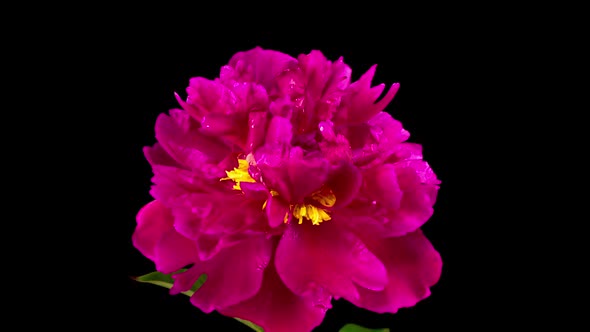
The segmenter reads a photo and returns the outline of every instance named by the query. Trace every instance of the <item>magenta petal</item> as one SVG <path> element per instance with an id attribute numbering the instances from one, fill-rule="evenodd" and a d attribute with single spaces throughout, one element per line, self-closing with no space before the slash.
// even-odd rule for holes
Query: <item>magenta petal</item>
<path id="1" fill-rule="evenodd" d="M 220 313 L 226 316 L 244 319 L 252 322 L 262 327 L 265 332 L 307 332 L 320 325 L 324 318 L 326 312 L 331 306 L 331 297 L 325 294 L 323 297 L 315 299 L 309 297 L 296 295 L 289 290 L 283 283 L 277 274 L 273 264 L 270 264 L 265 271 L 262 285 L 260 291 L 252 298 L 236 305 L 220 309 Z"/>
<path id="2" fill-rule="evenodd" d="M 209 260 L 197 262 L 191 269 L 190 279 L 196 280 L 201 273 L 207 274 L 207 280 L 203 285 L 191 298 L 191 302 L 205 313 L 209 313 L 214 310 L 231 306 L 254 296 L 260 288 L 264 271 L 270 260 L 272 251 L 272 241 L 264 236 L 256 236 L 246 240 L 242 241 L 235 245 L 223 249 Z M 182 282 L 173 291 L 183 291 L 186 286 L 191 286 L 191 282 Z M 182 274 L 174 275 L 174 279 L 181 278 Z"/>
<path id="3" fill-rule="evenodd" d="M 229 152 L 229 148 L 217 139 L 205 136 L 194 127 L 199 125 L 184 112 L 180 111 L 171 111 L 172 117 L 162 114 L 157 118 L 155 131 L 157 140 L 170 156 L 179 163 L 190 168 L 196 168 L 204 163 L 221 161 Z"/>
<path id="4" fill-rule="evenodd" d="M 254 83 L 235 83 L 230 87 L 236 98 L 235 104 L 236 106 L 236 112 L 264 112 L 268 109 L 269 103 L 267 91 L 261 85 Z"/>
<path id="5" fill-rule="evenodd" d="M 315 226 L 306 223 L 299 225 L 292 225 L 287 228 L 278 245 L 275 258 L 276 269 L 286 286 L 295 293 L 300 295 L 325 289 L 334 296 L 348 298 L 358 298 L 358 293 L 354 284 L 370 289 L 379 290 L 384 288 L 387 283 L 387 276 L 385 268 L 378 258 L 373 255 L 356 235 L 336 225 L 337 220 L 331 220 Z"/>
<path id="6" fill-rule="evenodd" d="M 214 256 L 220 251 L 226 248 L 236 244 L 241 241 L 246 239 L 250 236 L 244 233 L 228 234 L 200 234 L 196 241 L 196 243 L 198 250 L 199 259 L 203 261 L 209 260 Z"/>
<path id="7" fill-rule="evenodd" d="M 157 143 L 151 147 L 147 146 L 143 148 L 143 152 L 148 162 L 152 167 L 156 165 L 160 165 L 173 167 L 178 168 L 182 168 L 184 167 L 175 160 L 162 148 L 161 144 Z"/>
<path id="8" fill-rule="evenodd" d="M 393 84 L 383 98 L 377 102 L 377 100 L 381 95 L 386 85 L 380 84 L 371 88 L 371 82 L 374 76 L 376 69 L 376 65 L 373 65 L 367 72 L 363 74 L 359 80 L 350 84 L 343 96 L 339 114 L 338 123 L 344 123 L 353 124 L 365 122 L 383 110 L 393 99 L 399 88 L 399 83 Z"/>
<path id="9" fill-rule="evenodd" d="M 165 207 L 161 202 L 154 200 L 143 207 L 138 213 L 136 217 L 137 225 L 132 236 L 133 245 L 146 257 L 153 261 L 156 259 L 155 249 L 158 242 L 164 234 L 173 229 L 173 225 L 174 219 L 168 208 Z"/>
<path id="10" fill-rule="evenodd" d="M 248 132 L 246 144 L 246 148 L 248 153 L 253 151 L 257 148 L 264 143 L 266 133 L 268 118 L 266 112 L 250 112 L 248 120 Z"/>
<path id="11" fill-rule="evenodd" d="M 241 182 L 240 186 L 244 194 L 250 199 L 254 200 L 258 200 L 262 202 L 267 198 L 268 194 L 268 190 L 266 187 L 259 183 L 255 183 Z M 264 203 L 261 203 L 261 207 L 262 205 Z"/>
<path id="12" fill-rule="evenodd" d="M 399 308 L 410 307 L 430 295 L 430 287 L 437 283 L 442 271 L 442 261 L 439 254 L 425 236 L 419 230 L 401 237 L 397 237 L 380 240 L 366 241 L 372 252 L 376 254 L 386 266 L 389 282 L 383 291 L 372 291 L 358 287 L 360 297 L 350 301 L 360 307 L 379 313 L 395 313 Z"/>
<path id="13" fill-rule="evenodd" d="M 270 188 L 277 191 L 287 201 L 292 204 L 302 202 L 304 198 L 313 192 L 321 188 L 326 181 L 329 169 L 329 163 L 324 159 L 319 158 L 307 159 L 303 159 L 291 158 L 293 159 L 284 160 L 281 164 L 274 166 L 262 163 L 258 163 L 262 176 L 262 181 Z"/>
<path id="14" fill-rule="evenodd" d="M 205 134 L 210 135 L 226 135 L 230 134 L 241 137 L 242 136 L 246 137 L 247 129 L 247 113 L 236 113 L 224 114 L 212 113 L 204 116 L 201 122 L 202 127 L 200 131 Z"/>
<path id="15" fill-rule="evenodd" d="M 327 182 L 328 186 L 336 196 L 336 200 L 335 207 L 343 207 L 350 203 L 357 195 L 362 183 L 362 175 L 358 168 L 349 162 L 345 162 L 336 166 L 331 172 Z"/>
<path id="16" fill-rule="evenodd" d="M 155 248 L 155 259 L 156 269 L 161 272 L 166 274 L 174 272 L 197 260 L 197 248 L 195 242 L 188 239 L 179 234 L 175 229 L 171 229 L 162 236 Z"/>
<path id="17" fill-rule="evenodd" d="M 388 209 L 399 209 L 403 194 L 397 180 L 398 175 L 396 174 L 394 165 L 387 164 L 367 170 L 364 174 L 364 188 L 370 200 L 375 202 Z"/>
<path id="18" fill-rule="evenodd" d="M 194 264 L 193 266 L 189 267 L 186 271 L 178 273 L 171 275 L 174 280 L 173 285 L 170 290 L 170 294 L 174 295 L 187 290 L 191 289 L 194 284 L 202 274 L 202 268 L 200 264 Z"/>
<path id="19" fill-rule="evenodd" d="M 286 54 L 272 50 L 266 50 L 259 47 L 250 50 L 236 53 L 230 60 L 228 66 L 222 68 L 221 79 L 225 81 L 230 80 L 235 80 L 239 82 L 255 82 L 263 85 L 268 90 L 272 87 L 272 83 L 280 73 L 289 68 L 294 67 L 297 63 L 294 58 Z"/>
<path id="20" fill-rule="evenodd" d="M 212 81 L 201 77 L 190 78 L 189 85 L 186 90 L 187 94 L 188 94 L 185 105 L 190 105 L 186 110 L 193 118 L 200 122 L 203 116 L 210 113 L 226 114 L 235 112 L 235 96 L 232 91 L 222 84 L 216 81 Z"/>
<path id="21" fill-rule="evenodd" d="M 279 116 L 274 116 L 270 122 L 268 128 L 265 139 L 267 145 L 272 148 L 281 148 L 285 146 L 289 146 L 293 135 L 292 132 L 292 126 L 289 119 Z"/>
<path id="22" fill-rule="evenodd" d="M 286 214 L 289 212 L 289 204 L 282 199 L 278 196 L 269 196 L 266 207 L 266 212 L 268 219 L 270 227 L 276 227 L 282 225 L 284 222 Z"/>

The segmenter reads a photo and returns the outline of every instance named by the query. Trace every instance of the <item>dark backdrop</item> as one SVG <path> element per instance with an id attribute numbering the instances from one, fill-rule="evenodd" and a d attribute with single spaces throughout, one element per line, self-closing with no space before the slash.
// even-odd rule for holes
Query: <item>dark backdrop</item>
<path id="1" fill-rule="evenodd" d="M 213 79 L 234 53 L 259 46 L 296 56 L 314 49 L 320 50 L 332 61 L 341 56 L 352 69 L 354 81 L 373 64 L 378 64 L 374 83 L 401 83 L 400 91 L 387 109 L 411 134 L 410 141 L 422 144 L 425 157 L 442 182 L 434 215 L 422 228 L 443 258 L 443 271 L 439 282 L 432 289 L 432 295 L 412 308 L 402 309 L 395 315 L 380 315 L 357 308 L 342 300 L 335 302 L 318 331 L 336 331 L 346 323 L 355 323 L 370 327 L 389 327 L 393 331 L 420 331 L 433 328 L 445 330 L 478 330 L 501 322 L 509 313 L 509 305 L 496 306 L 500 299 L 498 282 L 502 278 L 492 258 L 498 247 L 487 247 L 495 227 L 479 193 L 486 184 L 490 170 L 481 163 L 485 155 L 494 153 L 492 147 L 477 140 L 486 124 L 486 101 L 481 99 L 482 92 L 488 88 L 480 83 L 488 65 L 480 56 L 486 49 L 482 34 L 475 40 L 468 30 L 470 21 L 459 23 L 433 15 L 400 23 L 403 14 L 377 22 L 365 17 L 356 21 L 351 14 L 325 26 L 314 26 L 314 19 L 297 22 L 245 22 L 233 25 L 222 20 L 215 23 L 185 22 L 176 26 L 174 20 L 161 21 L 156 17 L 126 21 L 121 17 L 108 33 L 96 32 L 97 43 L 87 43 L 94 56 L 79 68 L 84 72 L 89 68 L 101 81 L 88 87 L 84 103 L 100 105 L 89 120 L 97 130 L 91 139 L 98 147 L 90 162 L 96 167 L 92 204 L 100 222 L 88 227 L 97 243 L 90 249 L 93 259 L 82 264 L 90 271 L 83 275 L 85 288 L 73 292 L 82 307 L 91 297 L 94 305 L 83 311 L 91 317 L 89 321 L 134 330 L 152 330 L 158 325 L 202 331 L 222 330 L 245 331 L 250 329 L 231 319 L 214 313 L 206 315 L 191 305 L 185 295 L 170 296 L 165 289 L 154 285 L 138 283 L 130 278 L 155 270 L 153 264 L 132 247 L 131 240 L 137 211 L 152 199 L 149 194 L 151 170 L 142 153 L 142 147 L 155 143 L 154 126 L 157 115 L 177 106 L 174 91 L 183 95 L 190 77 L 199 76 Z"/>

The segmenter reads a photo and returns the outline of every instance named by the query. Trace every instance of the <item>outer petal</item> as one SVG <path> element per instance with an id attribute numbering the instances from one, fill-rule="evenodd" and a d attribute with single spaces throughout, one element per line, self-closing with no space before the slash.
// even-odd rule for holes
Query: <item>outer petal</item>
<path id="1" fill-rule="evenodd" d="M 345 206 L 351 202 L 357 195 L 362 183 L 362 176 L 360 170 L 352 164 L 348 162 L 343 162 L 333 168 L 328 179 L 327 185 L 336 196 L 336 200 L 335 207 L 337 208 Z"/>
<path id="2" fill-rule="evenodd" d="M 267 187 L 277 191 L 287 201 L 291 203 L 298 203 L 303 201 L 304 197 L 319 189 L 327 180 L 329 169 L 329 165 L 327 161 L 321 158 L 300 159 L 296 156 L 290 159 L 284 160 L 280 163 L 276 165 L 271 165 L 259 162 L 258 166 L 261 171 L 262 181 Z"/>
<path id="3" fill-rule="evenodd" d="M 291 225 L 286 231 L 281 239 L 276 252 L 276 265 L 277 271 L 287 287 L 297 294 L 317 293 L 318 290 L 324 289 L 335 296 L 349 298 L 358 298 L 358 293 L 354 284 L 370 289 L 381 290 L 387 283 L 387 276 L 383 264 L 370 252 L 359 238 L 352 233 L 335 225 L 335 219 L 323 223 L 319 226 L 314 226 L 306 223 L 299 225 Z"/>
<path id="4" fill-rule="evenodd" d="M 229 148 L 220 141 L 214 138 L 203 135 L 198 129 L 198 124 L 188 116 L 185 112 L 178 110 L 173 110 L 170 117 L 163 113 L 157 118 L 155 131 L 157 140 L 170 156 L 179 163 L 189 168 L 197 168 L 204 163 L 215 163 L 221 161 L 229 152 Z"/>
<path id="5" fill-rule="evenodd" d="M 395 166 L 386 164 L 366 171 L 364 175 L 364 190 L 370 200 L 388 209 L 399 209 L 403 193 L 398 183 L 397 178 L 398 176 L 395 171 Z"/>
<path id="6" fill-rule="evenodd" d="M 442 261 L 439 254 L 424 235 L 420 230 L 405 236 L 378 240 L 365 240 L 369 247 L 386 266 L 389 282 L 383 291 L 373 291 L 357 287 L 360 297 L 356 299 L 349 299 L 354 305 L 379 313 L 395 313 L 399 308 L 410 307 L 430 295 L 430 287 L 437 283 L 442 271 Z"/>
<path id="7" fill-rule="evenodd" d="M 334 217 L 338 217 L 341 224 L 357 232 L 371 232 L 376 237 L 385 237 L 400 236 L 415 231 L 425 223 L 433 214 L 433 206 L 436 201 L 439 181 L 428 165 L 423 160 L 410 160 L 392 164 L 388 164 L 368 170 L 364 173 L 364 184 L 358 199 L 350 204 L 342 211 L 334 211 Z"/>
<path id="8" fill-rule="evenodd" d="M 280 279 L 273 265 L 274 264 L 270 264 L 265 271 L 262 286 L 260 290 L 253 298 L 230 307 L 219 309 L 220 313 L 224 315 L 248 320 L 260 326 L 267 332 L 306 332 L 311 331 L 322 322 L 326 312 L 331 307 L 330 298 L 326 293 L 324 297 L 315 299 L 309 297 L 296 295 L 289 290 Z"/>
<path id="9" fill-rule="evenodd" d="M 384 90 L 385 84 L 380 84 L 371 88 L 371 82 L 375 73 L 376 65 L 373 65 L 359 80 L 351 84 L 347 89 L 341 103 L 336 122 L 340 124 L 348 123 L 349 124 L 361 123 L 366 121 L 383 110 L 393 99 L 399 88 L 399 83 L 393 84 L 383 98 L 377 102 L 377 100 Z"/>
<path id="10" fill-rule="evenodd" d="M 151 260 L 154 261 L 156 257 L 155 250 L 156 245 L 163 235 L 164 234 L 173 229 L 174 218 L 170 212 L 161 202 L 154 200 L 143 207 L 138 213 L 136 217 L 137 225 L 132 236 L 133 245 L 145 256 Z"/>
<path id="11" fill-rule="evenodd" d="M 296 112 L 293 113 L 294 132 L 301 134 L 316 130 L 316 126 L 319 121 L 331 120 L 332 114 L 336 111 L 336 107 L 340 102 L 341 97 L 345 89 L 349 85 L 351 73 L 351 69 L 344 63 L 342 57 L 334 62 L 328 61 L 320 51 L 314 50 L 307 54 L 301 54 L 298 58 L 299 64 L 304 77 L 305 87 L 305 91 L 301 107 L 296 107 Z"/>
<path id="12" fill-rule="evenodd" d="M 151 147 L 147 146 L 143 148 L 143 152 L 149 164 L 153 167 L 159 165 L 172 167 L 179 168 L 185 168 L 171 157 L 162 147 L 158 142 Z"/>
<path id="13" fill-rule="evenodd" d="M 236 53 L 230 60 L 228 65 L 222 68 L 220 76 L 222 81 L 227 82 L 231 81 L 244 82 L 255 82 L 261 84 L 269 91 L 272 86 L 274 81 L 279 74 L 285 70 L 296 66 L 297 62 L 294 58 L 286 54 L 272 50 L 266 50 L 259 47 L 250 50 Z"/>
<path id="14" fill-rule="evenodd" d="M 186 101 L 187 102 L 181 102 L 181 104 L 189 114 L 199 122 L 201 121 L 203 116 L 210 113 L 228 114 L 235 112 L 235 96 L 231 90 L 222 84 L 216 81 L 212 81 L 201 77 L 195 77 L 190 79 L 189 85 L 186 90 L 188 95 Z"/>
<path id="15" fill-rule="evenodd" d="M 155 257 L 154 261 L 156 265 L 156 270 L 166 274 L 175 272 L 197 260 L 197 248 L 195 242 L 188 239 L 179 234 L 175 229 L 171 229 L 162 236 L 155 248 Z"/>
<path id="16" fill-rule="evenodd" d="M 171 290 L 173 294 L 189 289 L 199 276 L 203 273 L 207 274 L 207 280 L 203 285 L 191 298 L 191 303 L 206 313 L 236 304 L 252 297 L 259 291 L 262 281 L 264 271 L 270 260 L 272 252 L 272 241 L 264 236 L 255 236 L 247 240 L 242 241 L 232 246 L 223 249 L 209 260 L 196 262 L 189 270 L 184 273 L 174 275 L 175 283 Z"/>

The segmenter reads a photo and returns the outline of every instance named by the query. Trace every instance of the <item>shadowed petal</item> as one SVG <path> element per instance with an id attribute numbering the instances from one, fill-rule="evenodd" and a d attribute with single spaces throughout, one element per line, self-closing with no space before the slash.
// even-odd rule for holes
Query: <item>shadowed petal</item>
<path id="1" fill-rule="evenodd" d="M 259 290 L 261 285 L 264 271 L 270 260 L 272 252 L 272 241 L 264 236 L 255 236 L 223 249 L 209 260 L 196 262 L 191 268 L 184 273 L 174 275 L 175 283 L 171 290 L 172 295 L 189 289 L 201 274 L 207 274 L 207 280 L 203 285 L 190 299 L 191 303 L 207 314 L 214 310 L 227 307 L 236 304 L 254 296 Z"/>
<path id="2" fill-rule="evenodd" d="M 389 280 L 388 284 L 383 291 L 373 291 L 357 287 L 360 295 L 359 299 L 349 299 L 352 303 L 360 307 L 379 313 L 395 313 L 400 308 L 413 306 L 420 301 L 430 295 L 430 287 L 437 283 L 442 271 L 442 261 L 439 254 L 420 230 L 401 237 L 397 237 L 378 240 L 365 240 L 371 251 L 376 254 L 386 267 Z"/>
<path id="3" fill-rule="evenodd" d="M 362 183 L 362 176 L 360 170 L 352 164 L 348 162 L 344 162 L 334 167 L 330 174 L 327 183 L 328 186 L 332 191 L 336 197 L 335 208 L 343 207 L 350 203 L 357 195 Z"/>
<path id="4" fill-rule="evenodd" d="M 188 168 L 197 168 L 204 163 L 215 163 L 221 161 L 229 152 L 228 147 L 218 140 L 214 138 L 205 136 L 196 128 L 197 124 L 183 111 L 171 111 L 171 117 L 163 113 L 157 118 L 155 131 L 157 140 L 160 144 L 174 160 Z"/>
<path id="5" fill-rule="evenodd" d="M 145 256 L 151 260 L 154 261 L 156 257 L 155 250 L 156 245 L 163 235 L 164 234 L 173 228 L 174 218 L 168 209 L 161 202 L 154 200 L 143 207 L 138 213 L 136 217 L 137 225 L 132 236 L 133 245 Z"/>
<path id="6" fill-rule="evenodd" d="M 250 50 L 236 53 L 230 60 L 227 66 L 222 67 L 220 76 L 222 81 L 226 82 L 230 81 L 245 82 L 255 82 L 264 86 L 268 92 L 271 88 L 275 79 L 280 73 L 289 68 L 296 66 L 297 62 L 294 58 L 286 54 L 276 51 L 263 49 L 260 47 L 256 47 Z"/>
<path id="7" fill-rule="evenodd" d="M 327 179 L 329 170 L 329 164 L 326 160 L 321 158 L 303 159 L 295 158 L 284 160 L 278 165 L 272 165 L 261 163 L 257 164 L 261 172 L 263 183 L 269 188 L 277 191 L 287 201 L 292 204 L 302 202 L 304 198 L 324 185 Z"/>
<path id="8" fill-rule="evenodd" d="M 285 219 L 286 214 L 289 212 L 289 204 L 282 199 L 281 197 L 277 196 L 269 196 L 267 203 L 266 208 L 265 208 L 269 223 L 270 227 L 276 227 L 283 224 Z"/>
<path id="9" fill-rule="evenodd" d="M 323 223 L 319 226 L 314 226 L 306 223 L 288 227 L 281 239 L 277 248 L 275 262 L 277 271 L 287 287 L 297 294 L 306 294 L 317 289 L 325 289 L 335 296 L 349 298 L 358 298 L 358 293 L 354 284 L 370 289 L 381 290 L 387 283 L 387 276 L 383 264 L 370 252 L 359 238 L 349 231 L 335 225 L 335 219 Z"/>
<path id="10" fill-rule="evenodd" d="M 365 122 L 383 110 L 393 99 L 399 88 L 399 83 L 393 84 L 382 99 L 378 101 L 377 100 L 381 95 L 386 85 L 382 84 L 372 87 L 370 86 L 376 70 L 376 65 L 374 65 L 365 73 L 364 73 L 358 81 L 352 83 L 346 90 L 339 109 L 336 122 L 340 124 L 345 123 L 352 124 Z"/>
<path id="11" fill-rule="evenodd" d="M 154 261 L 156 265 L 156 270 L 166 274 L 174 272 L 197 260 L 197 248 L 195 242 L 181 235 L 173 228 L 162 235 L 164 236 L 160 239 L 155 248 L 155 257 Z"/>
<path id="12" fill-rule="evenodd" d="M 265 271 L 262 285 L 260 291 L 252 298 L 236 305 L 230 307 L 219 309 L 220 313 L 227 316 L 241 318 L 252 322 L 262 327 L 265 332 L 306 332 L 311 331 L 322 322 L 326 312 L 331 306 L 331 297 L 324 293 L 322 297 L 314 299 L 310 297 L 294 295 L 283 283 L 279 277 L 274 267 L 274 264 L 270 264 Z"/>

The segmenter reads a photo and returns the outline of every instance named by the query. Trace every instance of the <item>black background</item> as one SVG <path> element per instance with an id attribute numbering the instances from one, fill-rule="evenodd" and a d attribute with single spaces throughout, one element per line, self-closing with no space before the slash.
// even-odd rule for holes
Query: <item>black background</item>
<path id="1" fill-rule="evenodd" d="M 316 331 L 336 331 L 348 322 L 374 328 L 387 327 L 394 331 L 421 331 L 429 329 L 479 330 L 494 326 L 502 326 L 504 321 L 517 316 L 515 308 L 526 296 L 524 291 L 511 295 L 510 301 L 505 300 L 506 280 L 516 281 L 506 260 L 501 259 L 509 240 L 499 237 L 498 204 L 486 190 L 494 181 L 493 155 L 500 149 L 498 141 L 489 140 L 488 134 L 503 130 L 492 125 L 494 111 L 490 104 L 490 93 L 501 99 L 501 88 L 492 94 L 489 90 L 504 78 L 497 60 L 503 56 L 504 48 L 498 47 L 493 33 L 479 25 L 477 14 L 468 19 L 455 15 L 440 15 L 435 12 L 412 11 L 409 17 L 402 11 L 378 19 L 350 10 L 344 15 L 299 16 L 299 20 L 290 19 L 268 21 L 256 18 L 235 21 L 217 12 L 198 12 L 188 21 L 165 15 L 144 17 L 137 13 L 104 18 L 88 31 L 89 40 L 80 40 L 64 58 L 77 74 L 69 83 L 77 94 L 79 121 L 86 125 L 74 128 L 78 136 L 68 138 L 68 146 L 76 146 L 75 137 L 82 137 L 89 144 L 84 154 L 75 149 L 78 162 L 71 172 L 81 172 L 80 184 L 87 196 L 75 198 L 81 202 L 75 229 L 85 236 L 73 236 L 84 249 L 74 268 L 68 259 L 72 286 L 64 286 L 61 295 L 70 298 L 70 310 L 89 324 L 149 331 L 158 326 L 205 331 L 223 330 L 248 331 L 247 327 L 230 318 L 214 313 L 206 315 L 191 305 L 185 295 L 171 296 L 163 287 L 135 282 L 131 277 L 154 271 L 153 264 L 132 247 L 131 240 L 137 211 L 152 199 L 149 194 L 151 170 L 142 153 L 142 147 L 155 144 L 154 127 L 157 115 L 178 107 L 174 93 L 184 96 L 189 78 L 199 76 L 214 79 L 234 53 L 259 46 L 295 56 L 318 49 L 331 61 L 341 57 L 351 67 L 354 81 L 373 64 L 378 64 L 374 83 L 401 83 L 400 91 L 387 109 L 411 134 L 409 141 L 422 144 L 424 156 L 442 182 L 434 215 L 422 228 L 443 258 L 443 272 L 430 297 L 393 315 L 379 315 L 353 306 L 342 300 L 334 302 L 323 323 Z M 67 248 L 69 255 L 77 249 Z"/>

